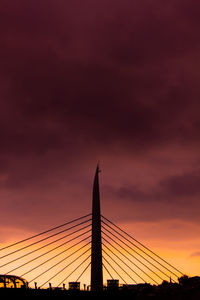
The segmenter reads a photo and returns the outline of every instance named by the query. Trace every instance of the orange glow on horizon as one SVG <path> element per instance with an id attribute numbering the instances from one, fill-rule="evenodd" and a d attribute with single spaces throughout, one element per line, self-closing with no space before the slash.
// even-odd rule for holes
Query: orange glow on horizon
<path id="1" fill-rule="evenodd" d="M 177 231 L 173 237 L 172 232 L 173 225 L 175 221 L 172 222 L 165 222 L 158 224 L 154 223 L 150 224 L 144 223 L 128 223 L 118 224 L 118 226 L 136 238 L 136 236 L 141 236 L 143 239 L 142 243 L 185 274 L 191 276 L 197 276 L 200 272 L 200 258 L 195 254 L 197 249 L 196 239 L 179 236 L 179 239 L 176 238 Z M 84 264 L 79 267 L 78 266 L 90 253 L 90 251 L 83 253 L 90 248 L 90 245 L 84 247 L 84 243 L 74 247 L 72 242 L 69 245 L 63 246 L 51 252 L 52 246 L 47 247 L 40 252 L 43 253 L 49 250 L 50 252 L 46 257 L 42 257 L 38 260 L 33 260 L 33 264 L 28 264 L 12 273 L 15 275 L 20 276 L 28 271 L 30 267 L 34 268 L 39 262 L 41 263 L 52 256 L 58 255 L 58 257 L 42 265 L 41 268 L 36 269 L 26 275 L 22 276 L 27 280 L 30 281 L 40 273 L 42 273 L 49 269 L 48 273 L 41 276 L 35 280 L 30 282 L 30 286 L 33 287 L 36 280 L 38 286 L 43 285 L 44 288 L 48 287 L 48 279 L 54 276 L 57 271 L 58 275 L 51 280 L 52 286 L 56 286 L 60 282 L 71 272 L 77 267 L 78 267 L 77 271 L 68 279 L 64 282 L 67 289 L 68 281 L 76 281 L 79 276 L 83 271 L 83 273 L 80 279 L 82 289 L 84 284 L 89 287 L 90 283 L 90 265 L 85 272 L 84 270 L 90 262 L 90 258 L 87 259 Z M 108 261 L 107 263 L 103 258 L 104 265 L 108 269 L 115 279 L 119 278 L 120 284 L 129 283 L 134 284 L 130 277 L 134 278 L 139 283 L 143 281 L 128 269 L 128 265 L 142 277 L 152 284 L 156 283 L 147 277 L 148 274 L 159 283 L 163 282 L 149 271 L 139 264 L 145 270 L 147 275 L 146 276 L 121 255 L 129 256 L 125 250 L 131 250 L 127 247 L 120 249 L 122 255 L 114 249 L 111 245 L 107 243 L 105 239 L 109 240 L 109 238 L 102 233 L 103 244 L 103 255 Z M 11 270 L 16 268 L 27 261 L 27 257 L 23 257 L 19 262 L 15 261 L 7 266 L 1 267 L 1 275 Z M 83 254 L 79 260 L 74 265 L 70 265 L 73 257 L 69 256 L 81 246 L 84 248 L 77 253 L 77 256 Z M 30 236 L 30 232 L 26 232 L 22 230 L 15 230 L 16 238 L 21 239 Z M 12 234 L 7 242 L 0 243 L 2 248 L 17 241 Z M 106 284 L 107 279 L 111 279 L 109 274 L 105 268 L 103 268 L 104 284 Z M 109 262 L 115 267 L 115 269 L 119 274 L 123 274 L 122 276 L 125 282 L 112 270 L 108 263 Z M 109 254 L 124 268 L 125 272 L 121 270 L 117 264 L 110 259 Z M 33 253 L 28 259 L 33 259 L 40 253 Z M 23 256 L 27 250 L 23 250 L 20 254 L 18 252 L 17 257 Z M 4 259 L 0 259 L 1 265 L 10 259 L 6 258 Z M 59 261 L 63 261 L 59 264 L 51 269 L 52 264 L 55 264 Z M 165 235 L 161 236 L 162 228 L 165 228 Z M 1 257 L 5 255 L 7 250 L 1 252 Z M 130 256 L 128 257 L 138 264 L 139 263 Z M 71 246 L 73 247 L 68 251 L 64 250 Z M 37 249 L 37 245 L 35 245 L 32 249 Z M 121 264 L 123 259 L 124 259 L 125 264 Z M 131 276 L 126 275 L 130 271 Z M 189 224 L 182 224 L 183 226 L 187 226 Z M 110 241 L 114 246 L 114 243 L 111 239 Z M 61 248 L 63 252 L 60 256 Z M 66 255 L 70 257 L 66 260 Z M 121 257 L 121 262 L 117 257 Z M 159 230 L 156 235 L 156 232 L 159 227 Z M 82 235 L 78 240 L 84 237 Z M 69 267 L 65 269 L 68 263 Z M 12 232 L 12 228 L 8 231 Z M 143 254 L 140 250 L 139 254 Z M 133 251 L 132 255 L 136 255 Z M 58 272 L 63 269 L 61 273 Z M 102 230 L 106 233 L 105 229 Z M 117 242 L 121 245 L 120 241 Z M 140 256 L 137 257 L 141 260 Z"/>

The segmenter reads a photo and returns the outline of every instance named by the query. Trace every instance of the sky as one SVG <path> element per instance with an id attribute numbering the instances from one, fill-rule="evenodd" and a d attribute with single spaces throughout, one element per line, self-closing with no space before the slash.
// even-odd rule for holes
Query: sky
<path id="1" fill-rule="evenodd" d="M 96 166 L 99 161 L 101 171 L 100 176 L 101 210 L 103 215 L 114 222 L 186 273 L 191 276 L 200 274 L 200 201 L 200 102 L 199 69 L 200 65 L 199 16 L 200 3 L 196 0 L 171 0 L 167 1 L 153 0 L 88 0 L 26 1 L 2 0 L 0 10 L 0 188 L 0 244 L 4 245 L 89 213 L 91 212 L 92 187 Z"/>

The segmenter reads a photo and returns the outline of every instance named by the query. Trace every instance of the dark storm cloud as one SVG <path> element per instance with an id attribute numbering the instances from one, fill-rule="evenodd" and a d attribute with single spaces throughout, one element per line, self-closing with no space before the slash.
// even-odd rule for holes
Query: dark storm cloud
<path id="1" fill-rule="evenodd" d="M 163 179 L 159 182 L 154 187 L 150 188 L 146 191 L 138 186 L 136 185 L 125 185 L 118 188 L 114 188 L 110 186 L 105 187 L 104 190 L 107 195 L 113 196 L 124 201 L 126 200 L 134 202 L 152 202 L 150 201 L 159 202 L 166 202 L 181 203 L 181 202 L 185 203 L 185 199 L 192 199 L 193 197 L 200 196 L 200 170 L 196 170 L 192 172 L 179 175 L 170 176 Z"/>
<path id="2" fill-rule="evenodd" d="M 190 52 L 199 46 L 194 37 L 195 26 L 191 23 L 186 32 L 183 20 L 186 13 L 186 8 L 182 15 L 179 10 L 180 4 L 177 0 L 175 5 L 165 5 L 163 9 L 155 0 L 148 7 L 153 8 L 150 12 L 139 4 L 132 4 L 128 1 L 123 4 L 118 4 L 110 14 L 102 14 L 108 3 L 96 4 L 101 9 L 98 13 L 93 6 L 90 14 L 80 14 L 79 8 L 77 17 L 73 4 L 69 3 L 68 8 L 64 5 L 66 15 L 62 12 L 61 7 L 50 2 L 50 6 L 45 6 L 46 0 L 42 3 L 38 7 L 32 2 L 28 4 L 24 2 L 22 7 L 12 4 L 7 12 L 12 16 L 12 22 L 4 17 L 2 21 L 2 28 L 6 28 L 3 37 L 4 52 L 3 69 L 4 73 L 3 80 L 7 82 L 4 100 L 11 102 L 7 115 L 12 108 L 11 121 L 2 125 L 1 137 L 8 136 L 7 141 L 2 149 L 18 144 L 19 149 L 40 152 L 40 148 L 45 149 L 59 146 L 77 137 L 95 144 L 105 145 L 122 142 L 128 147 L 132 145 L 137 148 L 151 147 L 161 143 L 188 138 L 196 131 L 195 118 L 188 129 L 185 123 L 190 122 L 191 101 L 198 110 L 197 95 L 190 99 L 192 86 L 186 84 L 187 78 L 177 82 L 170 79 L 173 75 L 174 69 L 179 67 L 178 63 L 172 59 L 176 59 L 178 50 L 179 57 L 187 55 L 191 59 Z M 92 2 L 85 2 L 84 13 Z M 144 14 L 141 19 L 136 16 L 137 11 Z M 135 9 L 134 16 L 128 10 Z M 192 141 L 196 141 L 197 137 L 195 133 Z M 76 15 L 70 15 L 70 10 Z M 13 125 L 17 122 L 17 128 Z M 63 132 L 67 137 L 63 138 Z"/>
<path id="3" fill-rule="evenodd" d="M 125 184 L 116 186 L 106 185 L 103 188 L 104 197 L 110 204 L 115 203 L 116 208 L 114 214 L 116 218 L 127 220 L 134 220 L 148 222 L 155 222 L 171 220 L 178 220 L 197 223 L 199 224 L 199 202 L 198 200 L 200 196 L 200 172 L 199 169 L 194 171 L 172 176 L 167 176 L 150 187 L 147 187 L 134 184 Z M 121 217 L 118 209 L 123 202 L 123 211 L 126 206 L 127 208 L 125 217 Z"/>
<path id="4" fill-rule="evenodd" d="M 182 197 L 187 196 L 185 197 L 192 196 L 199 196 L 200 194 L 200 170 L 196 170 L 191 173 L 184 174 L 177 176 L 172 176 L 164 180 L 160 183 L 160 185 L 164 192 L 163 194 L 170 195 L 168 196 Z"/>
<path id="5" fill-rule="evenodd" d="M 176 0 L 165 3 L 158 1 L 49 1 L 45 0 L 38 3 L 34 1 L 2 1 L 0 15 L 0 55 L 1 59 L 0 82 L 1 107 L 0 112 L 0 174 L 0 184 L 2 188 L 31 187 L 39 190 L 38 183 L 50 179 L 55 170 L 67 168 L 71 171 L 70 165 L 76 166 L 105 154 L 109 157 L 113 152 L 130 158 L 136 153 L 144 157 L 150 151 L 157 151 L 161 148 L 176 144 L 185 147 L 191 147 L 196 154 L 199 150 L 199 97 L 200 93 L 198 60 L 199 52 L 199 19 L 196 13 L 200 6 L 198 2 Z M 115 191 L 117 197 L 140 199 L 140 201 L 153 201 L 158 198 L 166 199 L 170 196 L 177 197 L 184 193 L 191 196 L 198 195 L 198 176 L 190 174 L 182 177 L 170 177 L 159 183 L 155 190 L 143 191 L 137 186 L 123 186 Z M 58 181 L 63 178 L 60 171 Z M 182 182 L 186 183 L 181 189 Z"/>

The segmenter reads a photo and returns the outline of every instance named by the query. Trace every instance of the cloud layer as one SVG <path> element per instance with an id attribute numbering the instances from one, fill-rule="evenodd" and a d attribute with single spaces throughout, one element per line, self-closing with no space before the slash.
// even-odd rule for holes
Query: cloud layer
<path id="1" fill-rule="evenodd" d="M 199 199 L 200 190 L 199 186 L 199 136 L 200 128 L 199 113 L 200 109 L 199 98 L 200 93 L 199 80 L 199 17 L 197 13 L 200 7 L 199 1 L 172 0 L 162 4 L 159 0 L 145 1 L 68 1 L 22 1 L 18 2 L 10 0 L 1 2 L 0 21 L 1 64 L 0 77 L 0 141 L 0 168 L 1 226 L 17 226 L 33 230 L 36 217 L 41 220 L 36 226 L 36 230 L 69 217 L 75 217 L 90 210 L 91 200 L 91 187 L 96 164 L 99 159 L 102 165 L 102 201 L 106 214 L 118 220 L 129 220 L 146 222 L 175 219 L 198 223 Z M 115 210 L 111 209 L 115 203 Z M 54 220 L 55 208 L 57 212 Z"/>

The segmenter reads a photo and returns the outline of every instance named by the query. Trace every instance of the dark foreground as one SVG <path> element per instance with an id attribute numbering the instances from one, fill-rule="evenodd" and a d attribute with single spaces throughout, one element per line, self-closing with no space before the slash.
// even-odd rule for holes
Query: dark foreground
<path id="1" fill-rule="evenodd" d="M 30 289 L 0 289 L 0 299 L 57 299 L 55 300 L 64 299 L 68 300 L 75 299 L 119 299 L 126 300 L 124 299 L 147 300 L 200 300 L 200 288 L 196 288 L 194 289 L 182 289 L 172 290 L 168 289 L 155 291 L 156 290 L 148 290 L 139 292 L 126 290 L 110 291 L 105 291 L 101 293 L 96 293 L 84 291 L 79 291 L 57 290 L 50 290 L 46 289 L 42 290 Z"/>
<path id="2" fill-rule="evenodd" d="M 19 288 L 0 288 L 0 299 L 25 299 L 29 300 L 34 299 L 43 299 L 41 300 L 50 299 L 57 300 L 61 299 L 72 300 L 81 299 L 79 300 L 102 299 L 117 299 L 126 300 L 130 299 L 137 300 L 200 300 L 200 276 L 190 277 L 184 276 L 179 279 L 179 283 L 175 283 L 163 281 L 163 283 L 159 285 L 142 284 L 132 285 L 126 285 L 109 288 L 108 286 L 101 292 L 97 293 L 97 292 L 86 291 L 74 289 L 68 289 L 70 290 L 54 288 L 48 289 L 32 289 L 27 287 Z"/>

